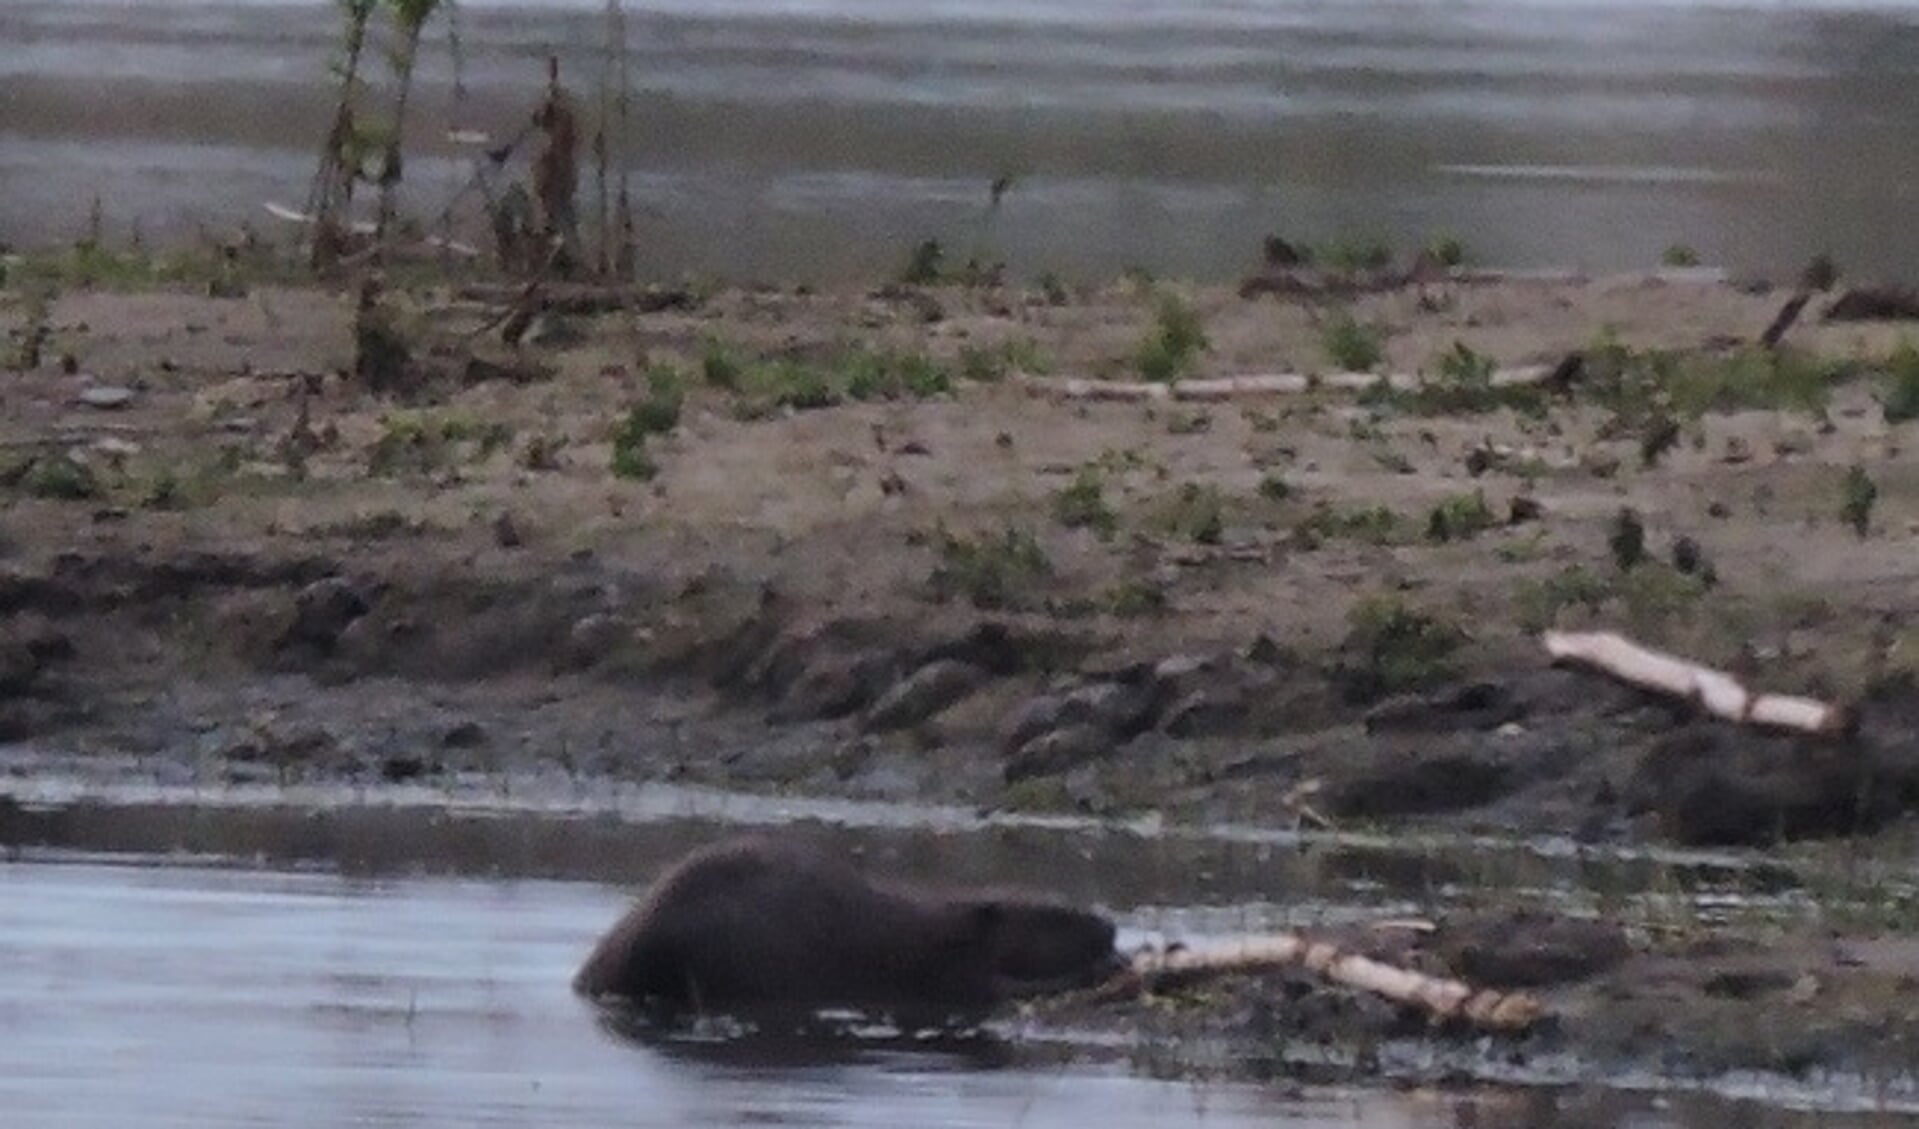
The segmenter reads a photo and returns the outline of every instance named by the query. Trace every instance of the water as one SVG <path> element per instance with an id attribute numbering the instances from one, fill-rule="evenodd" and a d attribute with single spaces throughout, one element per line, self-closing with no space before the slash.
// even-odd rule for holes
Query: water
<path id="1" fill-rule="evenodd" d="M 1783 1127 L 1847 1122 L 1694 1096 L 1499 1090 L 1383 1092 L 1151 1080 L 1090 1053 L 1049 1058 L 984 1038 L 923 1045 L 642 1045 L 603 1028 L 565 986 L 577 960 L 626 901 L 617 887 L 554 880 L 382 877 L 191 864 L 176 858 L 37 852 L 0 866 L 0 1106 L 10 1127 L 192 1128 L 268 1125 L 539 1126 L 820 1125 L 871 1126 L 1277 1126 L 1385 1129 L 1466 1126 L 1616 1125 L 1652 1129 L 1727 1123 Z"/>
<path id="2" fill-rule="evenodd" d="M 1821 247 L 1860 272 L 1897 272 L 1919 255 L 1919 228 L 1907 222 L 1919 194 L 1919 8 L 1910 3 L 1785 3 L 1778 0 L 1249 0 L 1151 4 L 1138 0 L 662 0 L 626 5 L 636 112 L 621 141 L 641 213 L 642 257 L 651 272 L 831 279 L 895 269 L 911 243 L 927 236 L 1005 256 L 1018 271 L 1108 272 L 1130 264 L 1213 278 L 1244 271 L 1268 229 L 1312 240 L 1380 235 L 1405 243 L 1452 230 L 1485 260 L 1512 266 L 1644 267 L 1676 241 L 1737 269 L 1790 270 Z M 35 243 L 79 231 L 95 193 L 118 233 L 135 221 L 149 234 L 265 217 L 263 201 L 301 202 L 329 102 L 322 69 L 337 32 L 330 5 L 292 0 L 9 0 L 0 7 L 0 238 Z M 537 96 L 545 53 L 557 52 L 576 91 L 591 98 L 603 39 L 598 3 L 465 2 L 459 19 L 461 96 L 444 33 L 437 31 L 421 70 L 419 157 L 408 168 L 412 204 L 431 213 L 468 177 L 470 164 L 440 136 L 449 124 L 515 135 Z M 1017 179 L 998 210 L 989 214 L 987 184 L 1004 173 Z"/>

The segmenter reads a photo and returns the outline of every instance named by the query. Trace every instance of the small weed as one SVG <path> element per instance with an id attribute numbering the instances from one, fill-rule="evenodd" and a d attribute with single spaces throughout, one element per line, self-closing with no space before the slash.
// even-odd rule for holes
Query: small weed
<path id="1" fill-rule="evenodd" d="M 648 370 L 648 395 L 630 410 L 612 437 L 611 471 L 617 477 L 639 481 L 648 481 L 657 475 L 659 467 L 645 448 L 650 436 L 670 433 L 679 424 L 684 400 L 684 389 L 678 372 L 670 367 L 658 366 Z"/>
<path id="2" fill-rule="evenodd" d="M 1326 323 L 1322 331 L 1322 346 L 1329 360 L 1343 371 L 1361 372 L 1370 371 L 1383 361 L 1384 330 L 1378 326 L 1359 323 L 1348 311 L 1342 311 Z"/>
<path id="3" fill-rule="evenodd" d="M 1352 510 L 1338 510 L 1328 503 L 1319 502 L 1309 517 L 1300 523 L 1297 529 L 1309 545 L 1325 539 L 1346 538 L 1378 545 L 1391 544 L 1403 538 L 1405 532 L 1403 519 L 1398 513 L 1382 505 Z"/>
<path id="4" fill-rule="evenodd" d="M 1199 544 L 1216 545 L 1222 541 L 1224 532 L 1224 501 L 1217 487 L 1188 482 L 1182 485 L 1163 515 L 1164 525 L 1170 533 L 1187 538 Z"/>
<path id="5" fill-rule="evenodd" d="M 1668 246 L 1662 253 L 1660 262 L 1663 266 L 1674 268 L 1688 268 L 1698 266 L 1701 260 L 1695 249 L 1683 243 L 1676 243 Z"/>
<path id="6" fill-rule="evenodd" d="M 1880 398 L 1884 420 L 1888 424 L 1900 424 L 1919 417 L 1919 351 L 1908 341 L 1902 339 L 1886 360 Z"/>
<path id="7" fill-rule="evenodd" d="M 901 281 L 908 285 L 934 286 L 943 280 L 945 252 L 943 245 L 937 239 L 927 239 L 916 245 L 901 276 Z"/>
<path id="8" fill-rule="evenodd" d="M 962 347 L 959 354 L 960 372 L 963 378 L 982 383 L 993 383 L 1004 379 L 1008 371 L 1008 360 L 1002 351 L 979 346 L 968 345 Z"/>
<path id="9" fill-rule="evenodd" d="M 1349 631 L 1341 646 L 1343 655 L 1331 673 L 1348 702 L 1364 703 L 1392 694 L 1428 687 L 1453 677 L 1456 669 L 1450 658 L 1466 640 L 1463 630 L 1392 597 L 1372 597 L 1358 603 L 1348 615 Z"/>
<path id="10" fill-rule="evenodd" d="M 1272 501 L 1285 501 L 1293 495 L 1293 488 L 1283 476 L 1276 472 L 1269 472 L 1261 478 L 1257 489 L 1260 496 Z"/>
<path id="11" fill-rule="evenodd" d="M 566 437 L 539 433 L 529 438 L 519 458 L 519 465 L 526 470 L 540 472 L 559 469 L 559 453 L 567 444 Z"/>
<path id="12" fill-rule="evenodd" d="M 657 365 L 649 368 L 645 374 L 648 390 L 646 397 L 630 412 L 628 426 L 637 428 L 644 434 L 668 434 L 678 426 L 684 404 L 685 394 L 683 381 L 678 371 L 669 366 Z"/>
<path id="13" fill-rule="evenodd" d="M 1442 234 L 1429 241 L 1426 248 L 1427 257 L 1439 266 L 1454 268 L 1462 266 L 1467 258 L 1463 244 L 1457 237 L 1448 234 Z"/>
<path id="14" fill-rule="evenodd" d="M 1637 632 L 1656 636 L 1664 626 L 1687 617 L 1708 588 L 1707 580 L 1697 575 L 1689 575 L 1657 562 L 1651 562 L 1622 576 L 1617 586 L 1627 623 Z"/>
<path id="15" fill-rule="evenodd" d="M 1118 529 L 1118 515 L 1104 499 L 1102 482 L 1096 467 L 1089 466 L 1081 469 L 1070 484 L 1054 495 L 1053 510 L 1055 518 L 1060 524 L 1069 528 L 1087 528 L 1092 530 L 1103 540 L 1109 539 Z"/>
<path id="16" fill-rule="evenodd" d="M 1853 530 L 1858 538 L 1864 539 L 1869 535 L 1872 513 L 1878 494 L 1878 488 L 1861 465 L 1854 464 L 1849 469 L 1842 483 L 1842 501 L 1840 509 L 1840 519 Z"/>
<path id="17" fill-rule="evenodd" d="M 1060 277 L 1056 273 L 1048 271 L 1037 278 L 1037 285 L 1045 302 L 1049 305 L 1057 307 L 1068 305 L 1072 299 L 1071 292 Z"/>
<path id="18" fill-rule="evenodd" d="M 96 474 L 89 466 L 64 453 L 34 458 L 19 480 L 27 495 L 41 499 L 79 501 L 102 497 L 105 491 Z"/>
<path id="19" fill-rule="evenodd" d="M 1567 607 L 1582 606 L 1596 616 L 1614 593 L 1613 584 L 1582 566 L 1575 565 L 1541 581 L 1524 581 L 1517 587 L 1515 595 L 1518 621 L 1525 631 L 1538 632 L 1555 627 L 1560 612 Z"/>
<path id="20" fill-rule="evenodd" d="M 1313 256 L 1313 260 L 1332 271 L 1349 274 L 1370 270 L 1380 270 L 1392 265 L 1392 250 L 1384 241 L 1373 239 L 1340 239 L 1325 245 Z"/>
<path id="21" fill-rule="evenodd" d="M 1169 600 L 1162 586 L 1145 579 L 1129 579 L 1113 586 L 1103 594 L 1100 602 L 1110 614 L 1123 618 L 1135 618 L 1162 614 L 1169 606 Z"/>
<path id="22" fill-rule="evenodd" d="M 743 386 L 745 375 L 745 367 L 726 345 L 716 338 L 708 337 L 702 345 L 701 368 L 702 378 L 708 386 L 728 392 L 739 392 Z"/>
<path id="23" fill-rule="evenodd" d="M 1029 533 L 1009 527 L 996 536 L 982 535 L 976 539 L 954 535 L 942 527 L 935 532 L 940 561 L 928 579 L 935 597 L 942 601 L 963 597 L 980 610 L 1008 610 L 1031 606 L 1030 590 L 1052 576 L 1052 564 L 1035 538 Z"/>
<path id="24" fill-rule="evenodd" d="M 1468 495 L 1456 495 L 1443 499 L 1430 512 L 1426 535 L 1428 540 L 1438 543 L 1468 540 L 1498 524 L 1497 518 L 1487 502 L 1481 490 Z"/>
<path id="25" fill-rule="evenodd" d="M 141 508 L 159 511 L 172 511 L 184 508 L 183 488 L 179 478 L 170 467 L 159 472 L 143 494 L 140 501 Z"/>
<path id="26" fill-rule="evenodd" d="M 1608 534 L 1608 547 L 1616 567 L 1623 571 L 1630 571 L 1646 560 L 1644 524 L 1636 511 L 1629 507 L 1623 507 L 1615 515 Z"/>
<path id="27" fill-rule="evenodd" d="M 1197 310 L 1176 295 L 1165 294 L 1157 302 L 1153 329 L 1142 341 L 1135 354 L 1136 366 L 1143 379 L 1157 383 L 1172 383 L 1188 373 L 1197 357 L 1208 348 L 1209 342 Z"/>

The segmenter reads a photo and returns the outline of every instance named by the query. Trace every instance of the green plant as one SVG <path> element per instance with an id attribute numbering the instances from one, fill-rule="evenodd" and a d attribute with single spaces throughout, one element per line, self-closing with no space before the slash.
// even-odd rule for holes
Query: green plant
<path id="1" fill-rule="evenodd" d="M 629 415 L 629 424 L 640 429 L 644 434 L 667 434 L 678 426 L 684 403 L 685 393 L 683 381 L 677 370 L 667 365 L 654 365 L 646 371 L 647 394 Z"/>
<path id="2" fill-rule="evenodd" d="M 647 372 L 648 394 L 629 411 L 612 438 L 611 470 L 618 477 L 642 481 L 650 480 L 658 474 L 658 467 L 646 449 L 649 436 L 669 433 L 679 424 L 684 398 L 684 389 L 678 372 L 667 366 L 655 366 Z"/>
<path id="3" fill-rule="evenodd" d="M 1282 501 L 1292 497 L 1293 489 L 1289 482 L 1279 472 L 1268 472 L 1262 476 L 1257 489 L 1261 497 L 1274 501 Z"/>
<path id="4" fill-rule="evenodd" d="M 1861 465 L 1854 464 L 1848 470 L 1842 484 L 1841 520 L 1851 528 L 1860 539 L 1866 538 L 1870 530 L 1871 517 L 1878 495 L 1878 488 Z"/>
<path id="5" fill-rule="evenodd" d="M 1176 295 L 1164 293 L 1156 303 L 1153 326 L 1136 351 L 1135 360 L 1141 377 L 1154 383 L 1172 383 L 1188 373 L 1198 355 L 1208 348 L 1209 342 L 1200 316 L 1192 306 Z"/>
<path id="6" fill-rule="evenodd" d="M 1078 472 L 1072 482 L 1054 495 L 1053 510 L 1055 518 L 1060 524 L 1069 528 L 1087 528 L 1093 530 L 1102 540 L 1109 539 L 1118 529 L 1118 514 L 1104 500 L 1102 480 L 1096 468 L 1088 465 Z"/>
<path id="7" fill-rule="evenodd" d="M 1169 600 L 1163 587 L 1149 580 L 1136 578 L 1121 582 L 1106 591 L 1101 602 L 1110 614 L 1124 619 L 1162 614 L 1169 606 Z"/>
<path id="8" fill-rule="evenodd" d="M 1555 627 L 1561 609 L 1580 605 L 1596 616 L 1614 593 L 1613 584 L 1580 565 L 1573 565 L 1543 580 L 1522 582 L 1515 590 L 1517 617 L 1521 627 L 1531 633 Z"/>
<path id="9" fill-rule="evenodd" d="M 1442 234 L 1429 241 L 1426 250 L 1428 258 L 1438 265 L 1449 268 L 1455 268 L 1463 265 L 1466 258 L 1463 243 L 1455 236 L 1448 234 Z"/>
<path id="10" fill-rule="evenodd" d="M 1224 500 L 1215 486 L 1188 482 L 1183 483 L 1164 514 L 1165 527 L 1171 532 L 1202 544 L 1215 545 L 1221 542 L 1224 532 Z"/>
<path id="11" fill-rule="evenodd" d="M 26 493 L 35 498 L 55 500 L 87 500 L 103 496 L 104 490 L 97 476 L 89 466 L 62 452 L 35 458 L 25 470 L 21 484 Z"/>
<path id="12" fill-rule="evenodd" d="M 1359 323 L 1348 311 L 1341 311 L 1329 320 L 1322 329 L 1321 342 L 1328 359 L 1342 370 L 1358 372 L 1370 371 L 1383 360 L 1384 331 L 1379 326 Z"/>
<path id="13" fill-rule="evenodd" d="M 1470 539 L 1480 533 L 1497 525 L 1498 521 L 1482 492 L 1477 490 L 1469 495 L 1454 495 L 1444 499 L 1434 506 L 1429 515 L 1426 535 L 1428 540 L 1440 543 Z"/>
<path id="14" fill-rule="evenodd" d="M 1297 531 L 1309 545 L 1324 539 L 1343 537 L 1383 545 L 1399 540 L 1405 531 L 1400 514 L 1383 505 L 1379 505 L 1351 510 L 1340 510 L 1323 501 L 1316 504 L 1313 512 L 1298 525 Z"/>
<path id="15" fill-rule="evenodd" d="M 941 526 L 935 533 L 940 560 L 928 580 L 935 597 L 943 601 L 962 597 L 981 610 L 1018 609 L 1032 603 L 1029 590 L 1052 576 L 1052 564 L 1033 534 L 1009 527 L 1002 530 L 998 536 L 986 535 L 970 538 L 954 535 Z"/>
<path id="16" fill-rule="evenodd" d="M 723 342 L 716 338 L 709 337 L 703 342 L 701 362 L 702 378 L 707 385 L 727 392 L 739 392 L 743 385 L 745 376 L 745 367 Z"/>
<path id="17" fill-rule="evenodd" d="M 1346 238 L 1332 241 L 1311 256 L 1311 260 L 1320 263 L 1330 270 L 1348 274 L 1368 270 L 1380 270 L 1392 265 L 1392 250 L 1382 239 Z"/>
<path id="18" fill-rule="evenodd" d="M 1700 260 L 1696 251 L 1688 245 L 1681 243 L 1670 244 L 1661 254 L 1661 265 L 1674 268 L 1685 268 L 1697 266 Z"/>
<path id="19" fill-rule="evenodd" d="M 945 251 L 941 243 L 935 239 L 927 239 L 915 245 L 901 277 L 902 282 L 912 285 L 936 285 L 942 280 Z"/>
<path id="20" fill-rule="evenodd" d="M 1360 601 L 1348 614 L 1349 630 L 1341 645 L 1341 657 L 1330 673 L 1348 701 L 1364 703 L 1391 694 L 1424 688 L 1453 677 L 1456 669 L 1450 658 L 1467 639 L 1460 628 L 1392 597 L 1373 597 Z"/>
<path id="21" fill-rule="evenodd" d="M 1646 559 L 1644 524 L 1636 511 L 1629 507 L 1621 507 L 1612 521 L 1608 536 L 1608 546 L 1615 565 L 1622 571 L 1630 571 Z"/>
<path id="22" fill-rule="evenodd" d="M 1886 424 L 1896 424 L 1919 418 L 1919 352 L 1909 340 L 1902 339 L 1886 359 L 1880 398 L 1883 416 Z"/>

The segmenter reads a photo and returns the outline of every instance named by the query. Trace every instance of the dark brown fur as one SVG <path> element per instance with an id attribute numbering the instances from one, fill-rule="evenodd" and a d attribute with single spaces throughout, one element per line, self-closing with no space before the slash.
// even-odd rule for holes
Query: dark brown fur
<path id="1" fill-rule="evenodd" d="M 591 997 L 622 997 L 673 1014 L 829 1008 L 977 1014 L 1011 998 L 1096 983 L 1120 969 L 1112 922 L 1096 914 L 1022 893 L 983 891 L 938 892 L 869 878 L 848 863 L 807 843 L 750 836 L 699 850 L 670 869 L 600 942 L 574 978 L 574 990 Z"/>

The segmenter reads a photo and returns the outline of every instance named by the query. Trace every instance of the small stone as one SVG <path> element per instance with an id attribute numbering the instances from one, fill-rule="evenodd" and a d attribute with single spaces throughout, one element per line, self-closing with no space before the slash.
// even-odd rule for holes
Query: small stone
<path id="1" fill-rule="evenodd" d="M 447 729 L 440 738 L 440 743 L 443 748 L 454 749 L 468 749 L 478 747 L 486 742 L 487 734 L 485 728 L 477 722 L 468 720 L 456 724 Z"/>
<path id="2" fill-rule="evenodd" d="M 82 390 L 75 398 L 83 405 L 104 410 L 115 410 L 126 406 L 133 400 L 135 393 L 131 388 L 117 385 L 94 385 Z"/>

